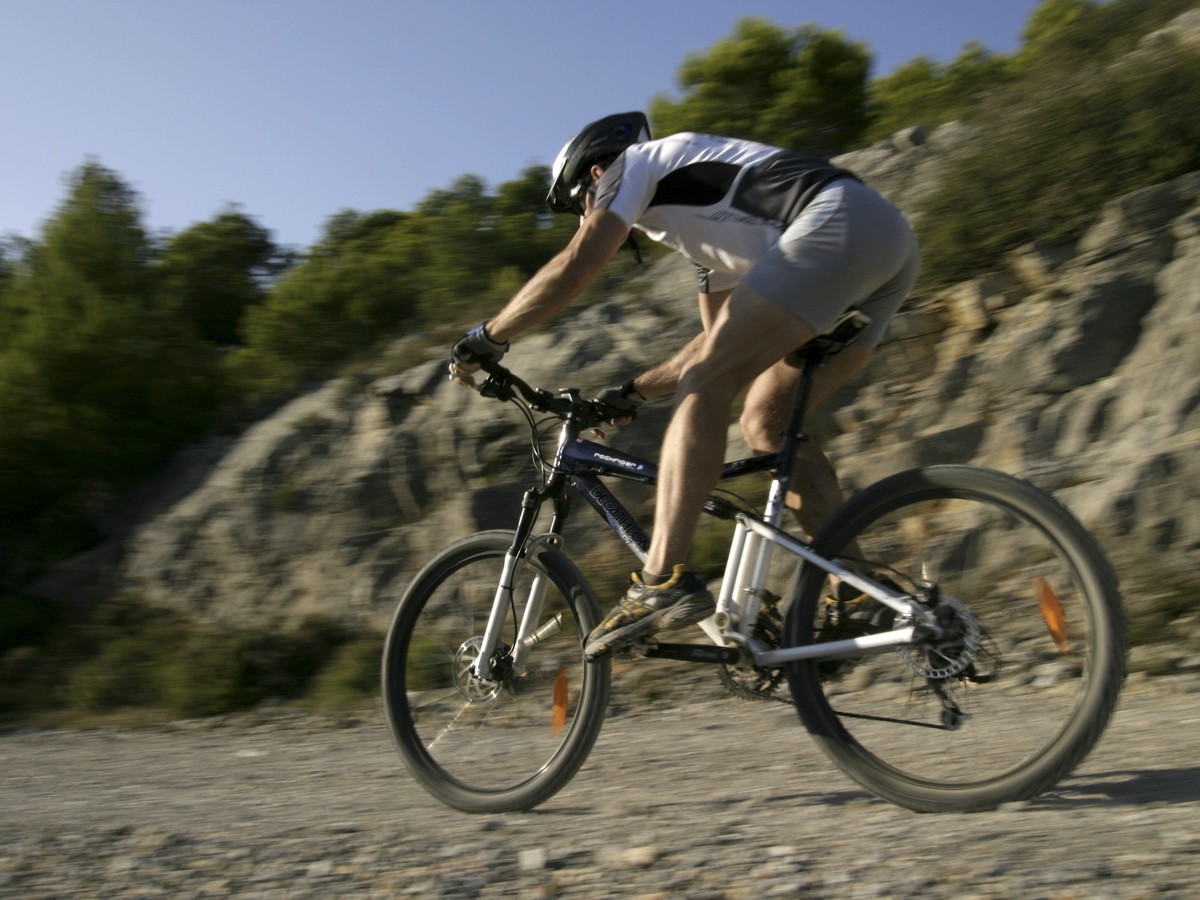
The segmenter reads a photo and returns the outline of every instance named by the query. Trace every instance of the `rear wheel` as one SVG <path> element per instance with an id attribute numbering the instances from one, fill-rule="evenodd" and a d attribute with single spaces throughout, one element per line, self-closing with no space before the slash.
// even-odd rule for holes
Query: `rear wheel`
<path id="1" fill-rule="evenodd" d="M 490 677 L 479 678 L 477 658 L 512 533 L 487 531 L 448 547 L 420 572 L 399 603 L 384 648 L 382 697 L 396 744 L 414 776 L 433 796 L 460 810 L 479 813 L 530 809 L 562 789 L 584 762 L 600 730 L 607 705 L 610 682 L 610 660 L 584 661 L 583 640 L 599 619 L 598 605 L 585 579 L 560 551 L 546 546 L 535 547 L 516 571 L 512 605 Z M 514 657 L 515 633 L 535 582 L 544 587 L 544 603 L 524 660 Z"/>
<path id="2" fill-rule="evenodd" d="M 850 660 L 794 663 L 788 667 L 789 684 L 802 720 L 834 762 L 859 783 L 888 800 L 917 811 L 972 811 L 1039 795 L 1069 773 L 1095 745 L 1112 714 L 1125 673 L 1126 624 L 1115 576 L 1096 541 L 1060 503 L 1025 481 L 971 466 L 939 466 L 902 472 L 858 494 L 833 516 L 814 544 L 823 552 L 925 598 L 946 629 L 945 635 L 904 648 Z M 793 646 L 905 625 L 875 605 L 840 607 L 825 599 L 833 593 L 824 571 L 807 566 L 785 625 L 785 639 Z M 851 562 L 848 549 L 857 544 L 863 558 Z"/>

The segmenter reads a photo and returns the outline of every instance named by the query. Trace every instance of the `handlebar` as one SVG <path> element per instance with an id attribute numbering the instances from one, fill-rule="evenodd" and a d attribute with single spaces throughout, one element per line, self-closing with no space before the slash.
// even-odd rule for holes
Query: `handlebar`
<path id="1" fill-rule="evenodd" d="M 479 395 L 507 402 L 514 401 L 518 394 L 531 409 L 549 413 L 561 419 L 573 419 L 583 430 L 607 422 L 603 405 L 597 402 L 583 399 L 577 388 L 559 389 L 558 396 L 546 389 L 534 388 L 503 366 L 495 362 L 480 361 L 481 368 L 489 375 L 479 387 Z"/>

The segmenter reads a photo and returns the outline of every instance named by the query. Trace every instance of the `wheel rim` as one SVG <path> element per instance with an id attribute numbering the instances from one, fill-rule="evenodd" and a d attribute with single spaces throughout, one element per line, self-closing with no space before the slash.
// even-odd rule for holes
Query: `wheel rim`
<path id="1" fill-rule="evenodd" d="M 965 491 L 949 490 L 906 499 L 861 517 L 841 534 L 845 545 L 855 538 L 872 570 L 892 573 L 909 591 L 924 582 L 935 585 L 943 604 L 962 613 L 964 650 L 951 658 L 927 644 L 834 664 L 812 664 L 811 673 L 821 672 L 819 697 L 812 698 L 826 709 L 819 724 L 851 773 L 924 786 L 943 794 L 1036 779 L 1037 768 L 1051 768 L 1070 752 L 1096 688 L 1093 679 L 1097 621 L 1090 585 L 1069 542 L 1034 522 L 1019 508 Z M 820 633 L 827 606 L 820 599 L 831 586 L 809 587 L 801 605 L 810 621 L 809 633 Z"/>
<path id="2" fill-rule="evenodd" d="M 522 789 L 544 772 L 566 748 L 575 732 L 588 683 L 587 667 L 582 656 L 582 627 L 561 590 L 546 577 L 546 601 L 539 623 L 549 623 L 558 615 L 562 623 L 532 645 L 519 673 L 512 671 L 511 655 L 505 656 L 495 682 L 475 676 L 483 630 L 501 570 L 504 553 L 500 550 L 475 556 L 448 573 L 431 589 L 410 630 L 399 663 L 406 702 L 404 714 L 419 746 L 409 750 L 421 754 L 423 766 L 435 768 L 442 778 L 476 794 L 509 792 Z M 508 654 L 513 642 L 513 621 L 519 621 L 534 573 L 532 566 L 519 566 L 514 587 L 515 617 L 511 610 L 500 652 Z"/>

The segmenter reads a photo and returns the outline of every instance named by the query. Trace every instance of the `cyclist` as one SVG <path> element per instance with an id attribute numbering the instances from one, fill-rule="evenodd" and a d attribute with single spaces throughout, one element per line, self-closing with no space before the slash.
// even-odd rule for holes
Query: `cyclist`
<path id="1" fill-rule="evenodd" d="M 674 395 L 675 407 L 660 453 L 655 522 L 647 561 L 615 609 L 590 633 L 584 652 L 591 659 L 627 645 L 659 629 L 694 623 L 712 614 L 715 604 L 702 576 L 688 569 L 687 559 L 705 500 L 716 484 L 724 457 L 727 429 L 735 398 L 748 389 L 740 422 L 746 441 L 756 453 L 776 452 L 800 373 L 794 351 L 855 306 L 872 319 L 860 338 L 821 369 L 813 386 L 812 403 L 823 401 L 865 365 L 917 276 L 919 253 L 915 236 L 901 213 L 851 173 L 824 160 L 745 140 L 685 132 L 654 141 L 645 114 L 631 111 L 592 122 L 562 148 L 553 166 L 548 203 L 553 211 L 581 216 L 574 238 L 495 315 L 453 345 L 450 377 L 472 387 L 480 359 L 499 361 L 516 335 L 557 315 L 581 293 L 636 230 L 680 252 L 698 266 L 700 333 L 666 362 L 598 395 L 615 424 L 631 422 L 645 400 Z M 806 443 L 789 502 L 810 534 L 843 498 L 833 468 L 820 447 Z"/>

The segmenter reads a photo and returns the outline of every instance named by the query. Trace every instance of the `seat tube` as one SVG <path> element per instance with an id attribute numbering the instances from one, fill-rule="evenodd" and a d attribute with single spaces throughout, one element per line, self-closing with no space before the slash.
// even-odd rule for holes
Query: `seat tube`
<path id="1" fill-rule="evenodd" d="M 780 527 L 787 509 L 786 501 L 794 471 L 796 451 L 799 442 L 806 439 L 803 429 L 803 423 L 808 404 L 812 375 L 819 363 L 818 357 L 805 353 L 803 370 L 796 388 L 793 406 L 786 429 L 781 437 L 781 449 L 776 473 L 772 481 L 764 513 L 764 522 L 776 528 Z M 745 542 L 745 548 L 737 578 L 738 599 L 743 608 L 741 628 L 747 630 L 753 626 L 767 581 L 775 543 L 752 533 Z"/>
<path id="2" fill-rule="evenodd" d="M 768 551 L 769 543 L 764 541 L 757 533 L 749 532 L 746 537 L 737 567 L 734 588 L 735 607 L 739 612 L 733 625 L 736 629 L 743 632 L 757 618 L 758 606 L 756 588 L 761 585 L 756 580 L 760 572 L 759 561 L 764 553 Z M 739 524 L 738 528 L 745 528 Z"/>
<path id="3" fill-rule="evenodd" d="M 719 628 L 724 629 L 729 626 L 735 607 L 735 600 L 740 580 L 745 549 L 750 532 L 742 522 L 736 522 L 715 612 L 715 622 Z"/>
<path id="4" fill-rule="evenodd" d="M 792 410 L 786 427 L 781 437 L 781 447 L 778 467 L 772 482 L 763 520 L 774 527 L 780 527 L 786 507 L 786 497 L 793 477 L 797 444 L 807 439 L 803 427 L 809 399 L 812 376 L 819 364 L 819 358 L 806 352 L 801 376 L 797 384 Z"/>

